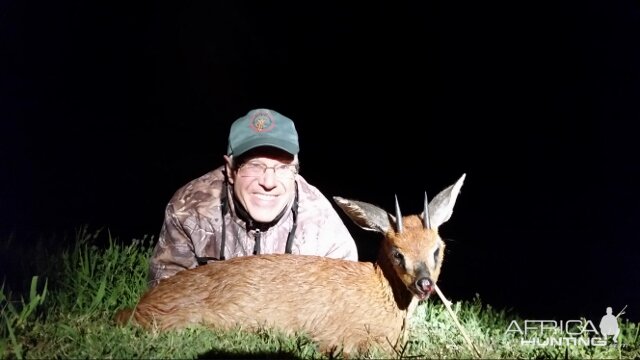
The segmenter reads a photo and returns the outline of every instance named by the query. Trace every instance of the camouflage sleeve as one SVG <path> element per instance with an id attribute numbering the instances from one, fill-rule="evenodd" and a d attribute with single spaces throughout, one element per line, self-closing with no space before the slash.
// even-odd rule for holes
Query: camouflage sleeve
<path id="1" fill-rule="evenodd" d="M 358 261 L 358 252 L 355 242 L 347 228 L 337 213 L 333 210 L 329 212 L 325 222 L 321 228 L 320 243 L 326 243 L 328 246 L 327 252 L 324 256 L 335 258 Z"/>
<path id="2" fill-rule="evenodd" d="M 170 203 L 165 210 L 165 219 L 156 245 L 150 259 L 149 270 L 149 287 L 155 287 L 161 279 L 167 278 L 182 270 L 196 267 L 197 263 L 195 256 L 193 243 L 191 239 L 175 214 L 172 206 Z"/>

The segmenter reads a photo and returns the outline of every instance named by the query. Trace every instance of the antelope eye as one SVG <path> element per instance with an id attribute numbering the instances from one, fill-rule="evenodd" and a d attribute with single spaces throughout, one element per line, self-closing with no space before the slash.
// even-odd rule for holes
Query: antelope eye
<path id="1" fill-rule="evenodd" d="M 397 250 L 393 250 L 392 255 L 394 258 L 399 260 L 403 259 L 403 255 Z"/>
<path id="2" fill-rule="evenodd" d="M 438 246 L 435 251 L 434 253 L 434 257 L 435 261 L 438 261 L 440 252 L 440 247 Z"/>

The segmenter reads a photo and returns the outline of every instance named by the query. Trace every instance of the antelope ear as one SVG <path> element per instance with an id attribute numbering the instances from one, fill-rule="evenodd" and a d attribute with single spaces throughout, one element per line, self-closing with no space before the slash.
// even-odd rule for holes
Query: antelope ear
<path id="1" fill-rule="evenodd" d="M 367 231 L 376 231 L 384 234 L 391 228 L 391 224 L 389 220 L 389 214 L 379 207 L 368 203 L 359 201 L 346 199 L 335 195 L 333 198 L 336 203 L 356 225 Z"/>
<path id="2" fill-rule="evenodd" d="M 452 214 L 453 210 L 455 204 L 461 188 L 466 176 L 465 172 L 457 181 L 457 182 L 443 190 L 431 200 L 428 206 L 428 211 L 430 219 L 430 224 L 432 228 L 437 228 L 442 224 L 449 220 Z"/>

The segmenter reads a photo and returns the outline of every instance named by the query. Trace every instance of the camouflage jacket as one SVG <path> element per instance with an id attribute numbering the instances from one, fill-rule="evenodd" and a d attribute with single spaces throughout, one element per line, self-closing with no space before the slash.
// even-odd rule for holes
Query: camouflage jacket
<path id="1" fill-rule="evenodd" d="M 220 258 L 222 224 L 223 220 L 226 235 L 224 254 L 226 259 L 234 257 L 252 255 L 257 233 L 260 240 L 260 253 L 284 253 L 288 236 L 293 224 L 293 213 L 289 207 L 275 225 L 263 230 L 249 229 L 245 221 L 237 216 L 233 201 L 228 201 L 229 208 L 225 215 L 222 214 L 222 193 L 225 189 L 223 167 L 220 167 L 188 183 L 176 191 L 166 207 L 164 223 L 150 261 L 149 278 L 150 286 L 155 286 L 161 279 L 169 277 L 182 270 L 196 267 L 198 263 L 196 257 Z M 292 254 L 318 255 L 357 261 L 358 255 L 355 243 L 351 235 L 328 199 L 298 174 L 296 178 L 298 190 L 298 211 L 297 224 L 292 245 Z M 230 185 L 227 196 L 232 199 Z"/>

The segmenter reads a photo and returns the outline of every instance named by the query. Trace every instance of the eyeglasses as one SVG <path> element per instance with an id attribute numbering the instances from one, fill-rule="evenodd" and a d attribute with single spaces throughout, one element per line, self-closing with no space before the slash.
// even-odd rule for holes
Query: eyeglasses
<path id="1" fill-rule="evenodd" d="M 280 164 L 272 166 L 266 166 L 265 164 L 258 162 L 247 162 L 239 166 L 238 171 L 239 176 L 248 177 L 259 177 L 264 175 L 267 169 L 273 169 L 276 177 L 283 179 L 292 179 L 297 173 L 297 166 L 289 164 Z"/>

